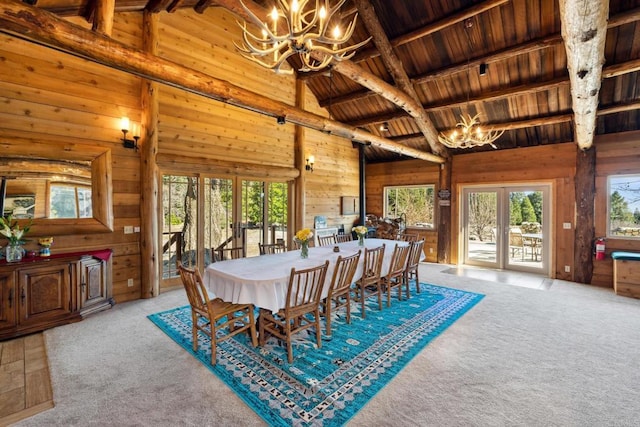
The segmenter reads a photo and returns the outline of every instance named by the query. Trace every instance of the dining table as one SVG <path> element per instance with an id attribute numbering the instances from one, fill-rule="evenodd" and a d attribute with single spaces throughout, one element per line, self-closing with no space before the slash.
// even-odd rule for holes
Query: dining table
<path id="1" fill-rule="evenodd" d="M 220 298 L 225 301 L 244 304 L 251 303 L 260 308 L 276 312 L 285 307 L 286 295 L 292 268 L 298 270 L 314 267 L 322 264 L 328 260 L 329 264 L 322 293 L 322 299 L 327 296 L 338 257 L 352 255 L 367 248 L 373 249 L 384 244 L 385 248 L 381 276 L 387 275 L 390 267 L 392 255 L 396 245 L 408 245 L 410 242 L 375 238 L 366 238 L 364 242 L 364 247 L 360 246 L 357 240 L 327 246 L 309 247 L 308 258 L 302 258 L 299 249 L 280 253 L 228 260 L 212 263 L 205 268 L 203 278 L 204 282 L 212 296 Z M 364 257 L 361 256 L 354 278 L 354 282 L 361 277 L 363 272 Z"/>

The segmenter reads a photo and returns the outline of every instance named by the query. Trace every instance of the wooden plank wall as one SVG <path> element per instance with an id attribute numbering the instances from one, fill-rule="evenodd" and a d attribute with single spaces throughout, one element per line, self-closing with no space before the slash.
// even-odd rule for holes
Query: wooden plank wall
<path id="1" fill-rule="evenodd" d="M 552 207 L 551 220 L 551 276 L 559 279 L 572 280 L 574 270 L 573 266 L 575 214 L 575 195 L 574 182 L 577 147 L 574 143 L 559 144 L 497 151 L 488 151 L 453 156 L 452 173 L 452 262 L 457 263 L 459 258 L 459 240 L 460 202 L 461 188 L 465 185 L 511 185 L 521 183 L 550 183 L 552 188 L 551 203 Z M 565 230 L 562 226 L 566 221 L 574 226 L 569 230 Z M 572 268 L 570 274 L 564 271 L 565 264 Z"/>
<path id="2" fill-rule="evenodd" d="M 595 237 L 606 237 L 607 217 L 607 176 L 613 175 L 636 174 L 640 173 L 640 132 L 634 131 L 608 135 L 598 136 L 595 141 L 596 155 Z M 610 256 L 611 252 L 618 250 L 636 252 L 640 252 L 640 241 L 616 238 L 607 238 L 606 243 L 606 259 L 601 261 L 594 261 L 594 268 L 592 284 L 605 287 L 613 287 L 613 262 Z"/>
<path id="3" fill-rule="evenodd" d="M 127 115 L 133 122 L 140 123 L 140 78 L 2 34 L 0 38 L 0 55 L 2 62 L 0 70 L 0 140 L 17 137 L 46 142 L 64 142 L 73 150 L 80 150 L 86 145 L 107 147 L 111 149 L 113 173 L 113 196 L 115 229 L 113 233 L 55 236 L 52 253 L 107 248 L 113 248 L 113 295 L 117 302 L 140 298 L 139 238 L 137 234 L 124 234 L 124 226 L 140 226 L 139 201 L 140 197 L 139 154 L 133 150 L 125 149 L 120 142 L 119 117 Z M 140 46 L 139 14 L 122 14 L 116 16 L 113 37 L 136 47 Z M 91 28 L 84 20 L 75 17 L 71 21 L 86 28 Z M 32 239 L 25 248 L 37 250 L 37 239 Z M 135 279 L 132 287 L 126 286 L 129 278 Z M 61 157 L 61 153 L 53 153 Z"/>
<path id="4" fill-rule="evenodd" d="M 439 176 L 439 165 L 420 160 L 409 160 L 397 162 L 372 164 L 366 166 L 366 202 L 367 214 L 373 214 L 379 217 L 383 217 L 384 186 L 413 185 L 423 184 L 435 186 L 435 191 L 437 195 Z M 411 229 L 410 232 L 425 238 L 425 260 L 429 262 L 437 262 L 437 230 L 425 230 Z"/>

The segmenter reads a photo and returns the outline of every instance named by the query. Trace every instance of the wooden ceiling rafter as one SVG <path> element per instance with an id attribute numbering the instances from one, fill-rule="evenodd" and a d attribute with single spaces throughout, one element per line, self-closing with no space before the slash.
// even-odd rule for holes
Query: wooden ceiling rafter
<path id="1" fill-rule="evenodd" d="M 468 8 L 432 23 L 390 40 L 390 44 L 394 48 L 422 38 L 448 27 L 464 21 L 510 1 L 512 0 L 489 0 L 476 4 Z M 354 56 L 353 62 L 357 63 L 374 58 L 380 55 L 377 49 L 373 48 L 371 49 L 363 50 Z"/>
<path id="2" fill-rule="evenodd" d="M 387 69 L 393 78 L 397 87 L 408 95 L 416 104 L 420 104 L 419 98 L 400 60 L 395 53 L 383 28 L 379 21 L 375 11 L 369 0 L 352 0 L 358 10 L 362 21 L 379 51 L 384 64 Z M 420 130 L 434 153 L 447 156 L 447 149 L 438 143 L 438 132 L 424 109 L 419 109 L 417 117 L 413 117 L 416 125 Z"/>
<path id="3" fill-rule="evenodd" d="M 372 73 L 365 70 L 361 67 L 349 60 L 335 61 L 331 62 L 332 69 L 347 78 L 375 92 L 405 111 L 411 116 L 418 119 L 423 113 L 423 109 L 421 105 L 401 90 L 387 83 Z M 216 5 L 223 7 L 238 16 L 247 21 L 251 21 L 251 19 L 243 8 L 235 0 L 215 0 Z M 444 161 L 442 155 L 446 156 L 446 152 L 441 145 L 437 144 L 437 132 L 434 141 L 427 140 L 439 162 Z M 256 16 L 267 16 L 268 11 L 251 1 L 246 1 L 245 4 Z"/>
<path id="4" fill-rule="evenodd" d="M 284 116 L 288 122 L 307 127 L 354 141 L 367 144 L 403 155 L 436 163 L 442 163 L 446 160 L 434 154 L 403 145 L 370 133 L 289 105 L 285 103 L 245 89 L 182 65 L 128 46 L 107 36 L 83 28 L 44 10 L 27 5 L 17 0 L 5 0 L 0 6 L 0 32 L 9 34 L 46 46 L 116 69 L 238 107 L 274 117 Z"/>
<path id="5" fill-rule="evenodd" d="M 171 5 L 174 0 L 149 0 L 144 9 L 151 13 L 158 13 L 168 9 Z"/>
<path id="6" fill-rule="evenodd" d="M 574 138 L 580 149 L 587 150 L 592 146 L 595 133 L 596 121 L 596 115 L 602 78 L 602 68 L 605 60 L 604 53 L 609 5 L 607 0 L 600 2 L 594 2 L 590 0 L 559 0 L 560 14 L 562 25 L 562 32 L 567 58 L 567 66 L 571 83 L 572 104 L 574 115 Z"/>
<path id="7" fill-rule="evenodd" d="M 562 33 L 555 33 L 490 53 L 486 55 L 473 58 L 469 60 L 468 64 L 466 60 L 455 64 L 435 70 L 430 71 L 411 78 L 414 84 L 420 84 L 425 83 L 453 75 L 471 68 L 475 68 L 479 66 L 483 63 L 489 64 L 503 61 L 539 50 L 557 46 L 562 43 Z M 617 14 L 610 19 L 607 25 L 608 29 L 613 28 L 640 20 L 640 8 L 636 8 L 629 11 Z M 336 105 L 349 102 L 356 102 L 368 97 L 377 95 L 368 91 L 359 90 L 348 93 L 340 94 L 332 98 L 332 105 Z M 321 106 L 326 105 L 328 100 L 324 99 L 319 101 Z M 615 77 L 611 74 L 606 77 Z M 621 74 L 628 72 L 623 70 Z"/>

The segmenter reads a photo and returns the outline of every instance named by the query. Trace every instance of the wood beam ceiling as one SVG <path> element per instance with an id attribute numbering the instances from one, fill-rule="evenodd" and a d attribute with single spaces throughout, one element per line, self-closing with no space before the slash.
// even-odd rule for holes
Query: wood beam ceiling
<path id="1" fill-rule="evenodd" d="M 345 77 L 376 93 L 405 111 L 414 118 L 419 119 L 423 113 L 423 109 L 421 105 L 404 92 L 382 80 L 374 74 L 365 70 L 349 60 L 335 61 L 331 63 L 333 70 L 341 74 Z M 246 21 L 250 22 L 251 18 L 236 0 L 215 0 L 215 4 L 225 8 L 240 17 Z M 437 142 L 437 131 L 434 135 L 435 139 L 426 139 L 433 152 L 442 161 L 445 161 L 441 156 L 448 157 L 446 149 Z M 245 1 L 245 5 L 257 16 L 268 16 L 268 11 L 255 3 L 251 1 Z"/>
<path id="2" fill-rule="evenodd" d="M 415 104 L 420 105 L 420 100 L 401 62 L 395 53 L 378 18 L 374 9 L 369 0 L 352 0 L 354 3 L 369 34 L 372 38 L 381 55 L 382 60 L 385 66 L 393 78 L 398 88 L 408 95 Z M 445 149 L 438 144 L 438 132 L 423 108 L 417 108 L 417 114 L 414 118 L 416 124 L 435 153 L 444 153 Z"/>
<path id="3" fill-rule="evenodd" d="M 284 103 L 247 90 L 198 71 L 130 47 L 101 34 L 92 32 L 41 9 L 32 7 L 16 0 L 5 0 L 0 5 L 0 32 L 16 36 L 84 58 L 103 65 L 226 103 L 273 117 L 284 116 L 288 122 L 311 128 L 408 156 L 442 164 L 444 159 L 434 154 L 412 148 L 327 118 L 301 110 Z"/>

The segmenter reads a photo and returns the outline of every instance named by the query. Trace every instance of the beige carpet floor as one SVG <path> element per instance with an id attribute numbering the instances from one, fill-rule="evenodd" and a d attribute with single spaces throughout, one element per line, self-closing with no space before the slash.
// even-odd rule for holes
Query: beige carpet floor
<path id="1" fill-rule="evenodd" d="M 517 286 L 508 283 L 449 273 L 450 265 L 424 264 L 420 269 L 422 281 L 486 294 L 485 298 L 432 342 L 418 355 L 349 422 L 350 426 L 637 426 L 640 416 L 640 300 L 617 296 L 610 290 L 556 280 L 541 288 Z M 187 303 L 183 292 L 179 290 L 166 293 L 157 298 L 116 305 L 113 309 L 92 316 L 81 322 L 52 329 L 45 333 L 56 407 L 15 424 L 21 426 L 261 426 L 265 423 L 214 375 L 172 341 L 146 318 L 148 314 Z"/>

